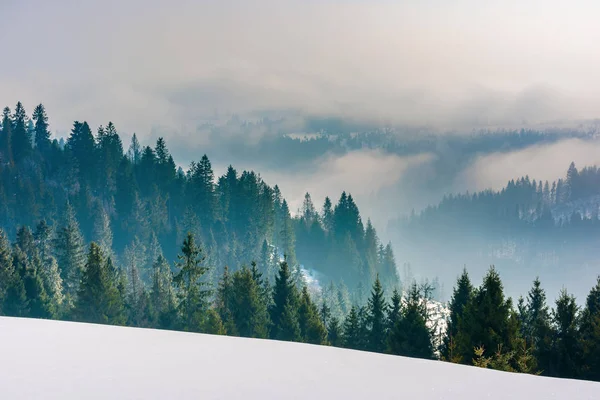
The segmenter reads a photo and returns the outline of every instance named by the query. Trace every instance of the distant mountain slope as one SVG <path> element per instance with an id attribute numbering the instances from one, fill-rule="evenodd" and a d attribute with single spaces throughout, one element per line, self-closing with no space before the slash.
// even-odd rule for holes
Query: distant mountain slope
<path id="1" fill-rule="evenodd" d="M 107 326 L 28 319 L 0 318 L 0 391 L 5 399 L 199 399 L 410 399 L 545 399 L 598 399 L 600 383 L 546 378 L 519 374 L 514 374 L 444 363 L 302 344 Z"/>

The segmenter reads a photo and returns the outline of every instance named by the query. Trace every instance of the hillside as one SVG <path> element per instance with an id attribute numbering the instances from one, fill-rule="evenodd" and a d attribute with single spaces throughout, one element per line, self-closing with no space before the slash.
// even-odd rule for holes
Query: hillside
<path id="1" fill-rule="evenodd" d="M 135 399 L 197 398 L 244 399 L 332 398 L 341 399 L 480 399 L 595 399 L 600 391 L 600 383 L 547 378 L 500 372 L 458 365 L 325 347 L 281 342 L 76 323 L 0 317 L 0 386 L 3 398 L 18 399 Z"/>

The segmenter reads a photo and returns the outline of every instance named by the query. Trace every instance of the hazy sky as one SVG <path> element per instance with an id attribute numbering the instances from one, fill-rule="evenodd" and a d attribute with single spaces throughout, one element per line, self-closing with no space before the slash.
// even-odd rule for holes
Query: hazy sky
<path id="1" fill-rule="evenodd" d="M 226 0 L 204 1 L 114 0 L 92 1 L 0 0 L 0 37 L 4 38 L 0 66 L 0 104 L 13 106 L 20 98 L 30 112 L 38 101 L 46 103 L 53 129 L 68 130 L 74 119 L 87 119 L 94 127 L 111 119 L 123 131 L 145 134 L 157 124 L 185 134 L 205 115 L 272 109 L 295 109 L 307 113 L 338 114 L 348 117 L 455 127 L 509 124 L 571 118 L 597 118 L 600 104 L 600 24 L 600 5 L 597 1 L 521 0 L 422 0 L 418 1 L 354 0 Z"/>

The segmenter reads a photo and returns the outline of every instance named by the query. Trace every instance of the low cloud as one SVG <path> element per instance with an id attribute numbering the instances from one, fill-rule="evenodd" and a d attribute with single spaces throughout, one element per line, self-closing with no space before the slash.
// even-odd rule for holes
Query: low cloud
<path id="1" fill-rule="evenodd" d="M 531 179 L 552 181 L 565 176 L 571 162 L 575 162 L 579 168 L 595 165 L 600 165 L 600 140 L 567 139 L 551 144 L 539 146 L 532 146 L 522 150 L 505 153 L 499 152 L 477 158 L 468 168 L 455 179 L 455 188 L 461 191 L 470 190 L 471 192 L 479 190 L 492 189 L 498 190 L 503 188 L 509 180 L 518 178 L 528 175 Z"/>

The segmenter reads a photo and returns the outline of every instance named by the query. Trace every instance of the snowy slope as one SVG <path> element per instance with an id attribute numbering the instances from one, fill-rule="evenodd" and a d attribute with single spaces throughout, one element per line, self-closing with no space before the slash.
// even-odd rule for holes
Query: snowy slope
<path id="1" fill-rule="evenodd" d="M 325 347 L 279 342 L 63 322 L 8 318 L 0 318 L 0 398 L 5 399 L 376 399 L 528 399 L 600 399 L 599 383 L 552 379 L 499 372 L 457 365 Z"/>

